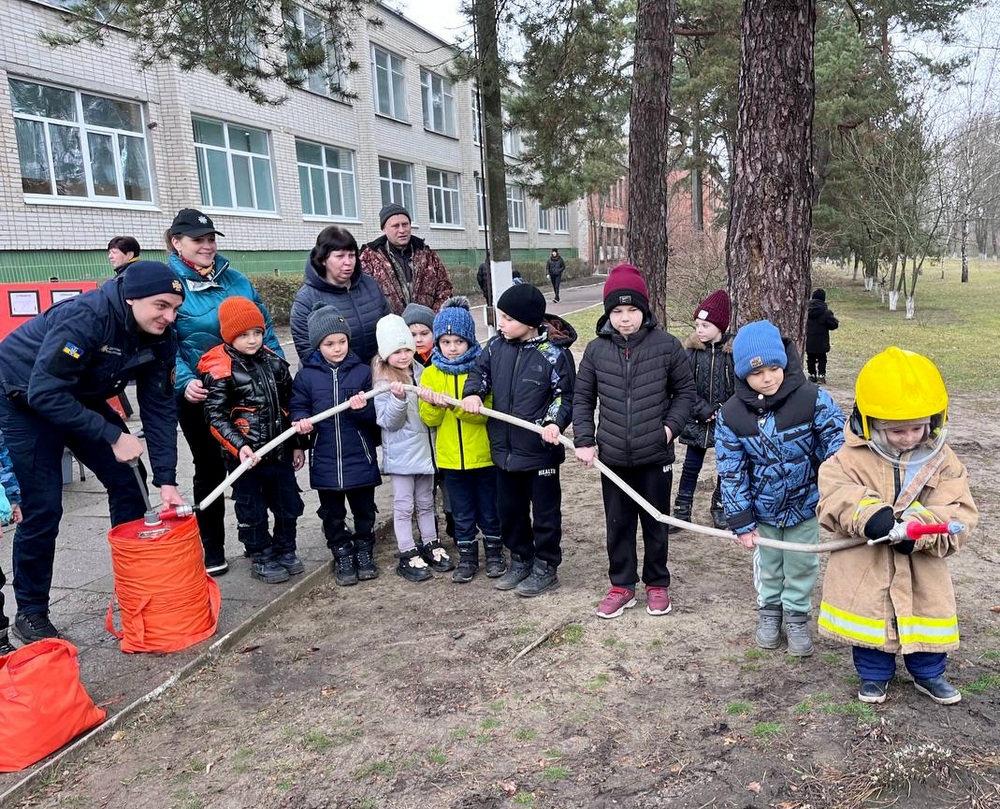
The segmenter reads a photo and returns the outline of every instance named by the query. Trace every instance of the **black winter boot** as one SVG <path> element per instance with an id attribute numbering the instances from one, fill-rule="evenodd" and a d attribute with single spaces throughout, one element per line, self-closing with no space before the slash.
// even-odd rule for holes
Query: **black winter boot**
<path id="1" fill-rule="evenodd" d="M 485 568 L 486 576 L 490 578 L 497 578 L 503 575 L 507 570 L 507 565 L 504 554 L 503 544 L 499 537 L 484 537 L 485 555 Z"/>
<path id="2" fill-rule="evenodd" d="M 714 527 L 720 530 L 728 530 L 729 528 L 724 509 L 720 500 L 713 496 L 710 511 Z"/>
<path id="3" fill-rule="evenodd" d="M 531 574 L 533 567 L 534 559 L 525 559 L 512 552 L 507 570 L 502 576 L 498 578 L 494 586 L 496 589 L 504 591 L 514 589 Z"/>
<path id="4" fill-rule="evenodd" d="M 333 548 L 334 559 L 331 566 L 334 577 L 338 586 L 350 586 L 358 584 L 358 577 L 354 553 L 354 544 L 352 540 L 347 542 L 339 544 Z"/>
<path id="5" fill-rule="evenodd" d="M 354 544 L 355 550 L 355 560 L 357 568 L 357 577 L 359 581 L 365 581 L 377 578 L 379 574 L 373 555 L 374 540 L 370 539 L 368 540 L 355 540 Z"/>
<path id="6" fill-rule="evenodd" d="M 401 576 L 405 579 L 412 582 L 418 582 L 434 578 L 427 563 L 421 556 L 419 549 L 414 548 L 399 554 L 399 563 L 396 569 L 397 574 Z"/>
<path id="7" fill-rule="evenodd" d="M 264 550 L 254 552 L 251 557 L 251 576 L 266 583 L 273 584 L 280 583 L 288 580 L 290 575 L 287 569 L 275 561 L 273 548 L 268 547 Z"/>
<path id="8" fill-rule="evenodd" d="M 534 597 L 559 587 L 559 582 L 556 573 L 556 566 L 536 558 L 530 575 L 518 584 L 515 589 L 516 594 L 523 597 Z"/>
<path id="9" fill-rule="evenodd" d="M 454 569 L 455 566 L 451 558 L 447 553 L 439 540 L 435 540 L 431 542 L 419 545 L 418 547 L 420 555 L 427 564 L 436 572 L 446 572 Z"/>
<path id="10" fill-rule="evenodd" d="M 690 522 L 693 503 L 693 497 L 681 495 L 679 494 L 675 501 L 671 516 L 686 522 Z M 684 530 L 683 528 L 676 526 L 672 524 L 668 524 L 668 533 L 678 533 Z"/>
<path id="11" fill-rule="evenodd" d="M 478 544 L 474 541 L 471 543 L 463 543 L 459 545 L 460 557 L 458 567 L 454 572 L 451 580 L 456 583 L 467 583 L 472 581 L 478 569 L 479 555 L 479 549 Z"/>

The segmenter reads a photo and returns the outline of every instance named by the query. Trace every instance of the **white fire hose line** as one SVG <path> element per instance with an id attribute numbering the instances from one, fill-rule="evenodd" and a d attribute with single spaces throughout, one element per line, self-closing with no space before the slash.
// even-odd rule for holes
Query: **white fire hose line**
<path id="1" fill-rule="evenodd" d="M 595 458 L 594 467 L 614 483 L 658 522 L 669 524 L 691 532 L 734 541 L 736 536 L 730 532 L 683 521 L 659 511 L 608 467 Z M 865 538 L 846 538 L 823 543 L 813 544 L 790 543 L 762 537 L 755 540 L 755 545 L 788 551 L 808 553 L 826 553 L 865 544 Z M 248 458 L 195 507 L 202 511 L 223 494 L 226 489 L 254 464 Z M 543 428 L 538 425 L 483 406 L 481 414 L 541 435 Z M 297 433 L 292 426 L 257 450 L 255 455 L 262 457 Z M 311 416 L 309 420 L 313 425 L 350 408 L 349 401 Z M 388 384 L 380 384 L 363 394 L 366 400 L 389 390 Z M 573 453 L 575 446 L 566 436 L 560 435 L 560 443 Z M 444 401 L 453 406 L 461 406 L 461 401 L 442 394 Z M 405 391 L 416 393 L 421 389 L 414 385 L 402 385 Z"/>

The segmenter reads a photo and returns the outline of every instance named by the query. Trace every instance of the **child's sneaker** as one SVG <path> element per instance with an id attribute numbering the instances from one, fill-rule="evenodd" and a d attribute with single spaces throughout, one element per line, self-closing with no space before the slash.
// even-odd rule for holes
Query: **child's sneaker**
<path id="1" fill-rule="evenodd" d="M 943 676 L 926 679 L 914 679 L 914 684 L 917 691 L 928 696 L 937 704 L 946 705 L 958 703 L 962 697 L 961 692 L 957 689 Z"/>
<path id="2" fill-rule="evenodd" d="M 294 551 L 288 551 L 275 555 L 274 562 L 283 567 L 291 575 L 295 575 L 302 574 L 305 569 L 304 565 Z"/>
<path id="3" fill-rule="evenodd" d="M 431 542 L 423 544 L 418 546 L 419 553 L 422 559 L 436 572 L 445 572 L 453 570 L 455 565 L 438 539 Z"/>
<path id="4" fill-rule="evenodd" d="M 597 616 L 604 619 L 613 619 L 621 616 L 627 608 L 633 607 L 637 604 L 634 594 L 634 590 L 624 587 L 612 586 L 607 594 L 601 602 L 597 610 Z"/>
<path id="5" fill-rule="evenodd" d="M 779 647 L 781 642 L 781 630 L 783 609 L 781 604 L 767 604 L 759 608 L 758 627 L 755 636 L 757 647 L 765 649 L 775 649 Z"/>
<path id="6" fill-rule="evenodd" d="M 862 703 L 877 704 L 884 703 L 886 699 L 889 681 L 863 680 L 860 685 L 858 693 L 858 698 Z"/>
<path id="7" fill-rule="evenodd" d="M 399 554 L 399 563 L 396 569 L 397 574 L 409 581 L 414 582 L 418 582 L 433 578 L 427 562 L 421 556 L 417 547 Z"/>
<path id="8" fill-rule="evenodd" d="M 655 616 L 668 614 L 672 610 L 672 605 L 669 596 L 668 588 L 659 586 L 646 586 L 647 605 L 646 610 L 649 615 Z"/>

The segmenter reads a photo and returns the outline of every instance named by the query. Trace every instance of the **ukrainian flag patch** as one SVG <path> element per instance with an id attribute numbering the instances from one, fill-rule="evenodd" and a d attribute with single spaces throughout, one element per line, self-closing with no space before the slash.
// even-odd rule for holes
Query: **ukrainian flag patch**
<path id="1" fill-rule="evenodd" d="M 61 351 L 74 359 L 78 359 L 82 356 L 83 350 L 74 344 L 67 342 Z"/>

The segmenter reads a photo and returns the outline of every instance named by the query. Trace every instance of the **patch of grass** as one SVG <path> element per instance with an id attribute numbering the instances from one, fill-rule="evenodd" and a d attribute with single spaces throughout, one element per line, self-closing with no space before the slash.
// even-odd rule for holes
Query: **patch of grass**
<path id="1" fill-rule="evenodd" d="M 758 672 L 762 670 L 762 664 L 758 662 L 754 662 L 752 663 L 746 663 L 741 667 L 742 671 L 749 672 Z"/>
<path id="2" fill-rule="evenodd" d="M 472 735 L 472 731 L 467 728 L 457 728 L 449 731 L 448 735 L 449 739 L 456 740 L 463 740 L 468 738 Z"/>
<path id="3" fill-rule="evenodd" d="M 602 639 L 601 644 L 604 647 L 608 649 L 624 648 L 628 645 L 623 641 L 617 638 L 609 636 Z"/>
<path id="4" fill-rule="evenodd" d="M 521 636 L 525 635 L 530 634 L 535 630 L 535 625 L 521 625 L 523 626 L 518 626 L 513 629 L 513 634 L 516 636 Z"/>
<path id="5" fill-rule="evenodd" d="M 823 713 L 847 716 L 856 718 L 860 722 L 870 725 L 878 723 L 878 717 L 874 709 L 871 705 L 856 700 L 852 700 L 844 703 L 832 703 L 823 707 Z"/>
<path id="6" fill-rule="evenodd" d="M 480 727 L 486 730 L 493 729 L 501 726 L 502 724 L 501 720 L 493 717 L 488 717 L 483 719 L 480 723 Z"/>
<path id="7" fill-rule="evenodd" d="M 255 764 L 254 759 L 254 752 L 251 748 L 245 747 L 240 747 L 230 757 L 230 762 L 234 770 L 239 773 L 246 773 L 252 770 Z"/>
<path id="8" fill-rule="evenodd" d="M 569 773 L 569 769 L 564 766 L 549 766 L 544 769 L 541 774 L 544 779 L 551 780 L 562 780 L 568 777 Z"/>
<path id="9" fill-rule="evenodd" d="M 532 741 L 538 738 L 539 734 L 535 729 L 517 729 L 513 734 L 516 741 Z"/>
<path id="10" fill-rule="evenodd" d="M 611 676 L 606 673 L 598 673 L 586 686 L 587 691 L 597 691 L 602 689 L 606 685 L 611 682 Z"/>
<path id="11" fill-rule="evenodd" d="M 984 693 L 990 691 L 1000 689 L 1000 675 L 996 674 L 987 674 L 981 676 L 974 681 L 959 689 L 964 692 L 976 694 Z"/>
<path id="12" fill-rule="evenodd" d="M 377 809 L 377 803 L 374 798 L 367 797 L 352 805 L 351 809 Z"/>
<path id="13" fill-rule="evenodd" d="M 841 660 L 841 656 L 835 653 L 829 652 L 824 652 L 819 656 L 819 660 L 823 663 L 829 665 L 833 665 L 838 664 Z"/>
<path id="14" fill-rule="evenodd" d="M 759 740 L 764 743 L 769 743 L 784 732 L 783 726 L 779 723 L 771 722 L 759 722 L 752 729 L 753 735 Z"/>
<path id="15" fill-rule="evenodd" d="M 395 767 L 388 761 L 380 761 L 376 760 L 357 768 L 352 772 L 351 776 L 354 780 L 359 781 L 382 776 L 389 777 L 393 775 L 395 771 Z"/>
<path id="16" fill-rule="evenodd" d="M 289 778 L 284 778 L 276 781 L 276 787 L 279 791 L 286 792 L 292 789 L 294 785 L 293 779 Z"/>
<path id="17" fill-rule="evenodd" d="M 658 652 L 662 650 L 664 645 L 662 639 L 656 638 L 648 644 L 650 650 L 654 652 Z"/>
<path id="18" fill-rule="evenodd" d="M 532 806 L 534 802 L 534 797 L 533 793 L 518 792 L 512 797 L 512 801 L 515 805 L 522 806 Z"/>
<path id="19" fill-rule="evenodd" d="M 746 715 L 752 713 L 754 707 L 751 703 L 743 701 L 739 701 L 728 704 L 725 709 L 727 714 L 737 716 Z"/>
<path id="20" fill-rule="evenodd" d="M 310 731 L 303 736 L 302 743 L 306 748 L 316 752 L 322 752 L 332 747 L 333 743 L 331 739 L 323 733 L 318 731 Z"/>
<path id="21" fill-rule="evenodd" d="M 549 642 L 555 645 L 576 645 L 581 643 L 583 636 L 584 628 L 582 624 L 568 624 L 552 636 Z"/>
<path id="22" fill-rule="evenodd" d="M 491 702 L 486 705 L 488 709 L 494 712 L 499 712 L 503 710 L 506 706 L 506 702 L 502 699 L 498 699 Z"/>
<path id="23" fill-rule="evenodd" d="M 544 754 L 544 758 L 551 760 L 557 760 L 562 759 L 563 755 L 559 749 L 555 748 L 551 748 L 546 750 Z"/>
<path id="24" fill-rule="evenodd" d="M 987 660 L 1000 660 L 1000 651 L 995 651 L 991 650 L 983 653 L 983 658 Z"/>
<path id="25" fill-rule="evenodd" d="M 475 736 L 474 741 L 478 744 L 488 744 L 492 741 L 492 737 L 489 734 L 483 733 Z"/>
<path id="26" fill-rule="evenodd" d="M 178 809 L 204 809 L 204 803 L 201 799 L 194 795 L 185 787 L 174 792 L 173 796 L 177 802 L 175 805 Z"/>
<path id="27" fill-rule="evenodd" d="M 448 759 L 444 752 L 437 748 L 432 748 L 427 753 L 426 758 L 429 763 L 441 765 L 446 764 Z"/>

